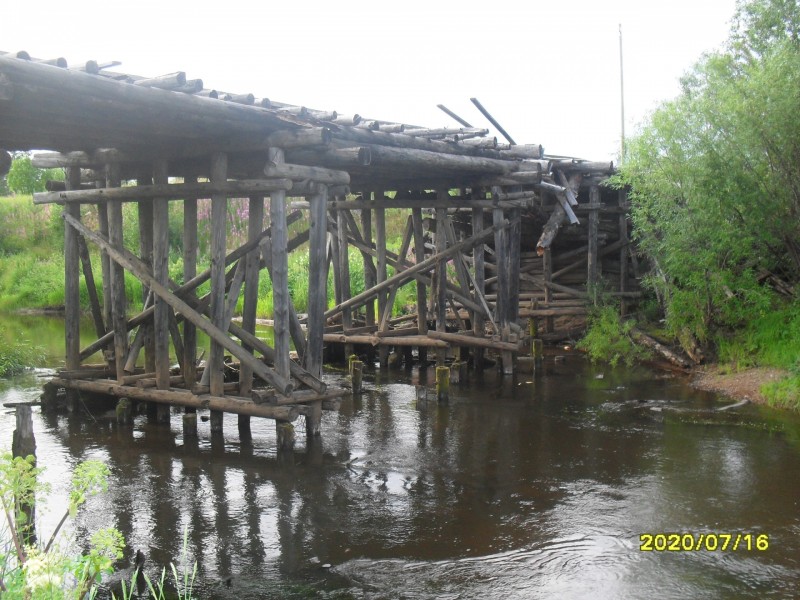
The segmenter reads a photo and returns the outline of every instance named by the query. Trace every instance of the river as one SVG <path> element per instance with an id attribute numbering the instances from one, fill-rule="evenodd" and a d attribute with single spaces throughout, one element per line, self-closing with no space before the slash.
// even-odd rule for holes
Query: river
<path id="1" fill-rule="evenodd" d="M 416 404 L 413 384 L 433 382 L 433 369 L 366 372 L 362 396 L 345 398 L 339 411 L 324 413 L 321 438 L 307 444 L 300 419 L 297 448 L 289 457 L 276 455 L 274 423 L 253 419 L 251 442 L 239 440 L 235 416 L 226 416 L 224 436 L 211 436 L 208 424 L 201 421 L 198 441 L 183 441 L 180 414 L 175 410 L 169 427 L 150 424 L 140 415 L 131 428 L 118 426 L 110 414 L 95 410 L 91 416 L 44 415 L 33 409 L 39 460 L 54 491 L 48 507 L 39 508 L 41 530 L 48 533 L 58 518 L 71 468 L 88 457 L 105 461 L 112 470 L 109 493 L 91 499 L 70 530 L 80 546 L 97 527 L 115 525 L 128 540 L 127 559 L 139 548 L 147 555 L 146 572 L 155 577 L 171 561 L 180 562 L 185 530 L 188 561 L 198 563 L 198 598 L 461 598 L 793 598 L 800 588 L 800 428 L 798 417 L 756 406 L 715 413 L 727 400 L 689 388 L 684 380 L 641 368 L 613 368 L 590 364 L 582 355 L 555 349 L 536 373 L 504 378 L 491 369 L 452 389 L 449 404 Z M 58 320 L 17 318 L 5 323 L 47 347 L 49 369 L 58 365 L 63 329 Z M 36 399 L 47 368 L 0 382 L 0 401 Z M 686 534 L 678 545 L 693 546 L 704 535 L 703 550 L 641 551 L 641 534 Z M 8 450 L 14 421 L 11 409 L 0 413 L 0 434 Z M 342 381 L 342 374 L 330 370 L 328 382 Z M 733 535 L 726 551 L 720 549 L 729 534 Z M 672 539 L 653 538 L 656 547 Z"/>

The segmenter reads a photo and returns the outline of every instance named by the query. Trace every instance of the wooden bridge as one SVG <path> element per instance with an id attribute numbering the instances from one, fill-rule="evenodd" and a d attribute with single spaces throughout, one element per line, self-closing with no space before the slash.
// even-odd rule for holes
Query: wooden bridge
<path id="1" fill-rule="evenodd" d="M 51 150 L 34 154 L 35 166 L 65 168 L 66 183 L 52 182 L 33 202 L 63 204 L 65 221 L 66 365 L 50 383 L 74 397 L 82 391 L 153 403 L 155 418 L 168 419 L 170 404 L 211 410 L 212 430 L 222 428 L 222 412 L 238 413 L 243 432 L 251 416 L 273 418 L 280 424 L 305 415 L 308 435 L 318 434 L 322 408 L 336 408 L 336 399 L 349 391 L 323 383 L 323 346 L 341 346 L 342 358 L 357 352 L 386 367 L 393 347 L 404 360 L 443 366 L 453 357 L 481 370 L 492 353 L 503 372 L 512 374 L 517 354 L 530 354 L 531 336 L 554 339 L 570 333 L 566 319 L 585 315 L 587 300 L 601 292 L 621 297 L 623 305 L 636 295 L 624 194 L 602 187 L 614 165 L 546 155 L 539 144 L 502 143 L 442 107 L 459 122 L 459 127 L 433 129 L 286 104 L 251 95 L 217 92 L 179 73 L 149 79 L 112 71 L 116 64 L 68 65 L 64 59 L 41 61 L 22 53 L 0 55 L 0 158 L 9 159 L 7 150 Z M 307 244 L 309 256 L 307 315 L 298 315 L 288 286 L 288 254 Z M 177 200 L 183 205 L 183 283 L 169 279 L 168 207 Z M 272 279 L 275 340 L 271 347 L 255 335 L 259 277 Z M 226 216 L 231 198 L 247 198 L 249 213 L 247 242 L 232 250 L 226 235 Z M 79 326 L 81 274 L 88 290 L 96 340 L 82 345 Z M 125 248 L 122 203 L 136 202 L 139 227 L 138 253 Z M 386 210 L 403 210 L 405 226 L 399 253 L 386 249 Z M 198 200 L 210 198 L 212 231 L 209 247 L 198 249 Z M 392 310 L 399 287 L 416 283 L 416 306 L 411 314 L 393 317 Z M 143 283 L 143 311 L 131 316 L 125 292 L 125 271 Z M 365 291 L 352 293 L 348 248 L 357 248 L 364 265 Z M 212 339 L 204 367 L 198 365 L 197 329 Z M 94 280 L 88 245 L 97 247 L 102 261 L 102 282 Z M 239 364 L 237 381 L 225 381 L 225 353 Z M 336 306 L 327 306 L 328 272 L 332 266 Z M 242 323 L 232 318 L 242 295 Z M 197 256 L 210 256 L 210 265 L 197 265 Z M 208 281 L 211 291 L 200 296 L 198 289 Z M 170 344 L 179 364 L 171 367 Z"/>

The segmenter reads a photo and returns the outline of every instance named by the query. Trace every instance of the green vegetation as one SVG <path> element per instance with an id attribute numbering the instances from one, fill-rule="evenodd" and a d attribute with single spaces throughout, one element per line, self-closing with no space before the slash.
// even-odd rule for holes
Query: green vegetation
<path id="1" fill-rule="evenodd" d="M 44 358 L 44 353 L 42 349 L 33 345 L 29 341 L 22 339 L 12 339 L 4 328 L 0 327 L 0 377 L 9 377 L 24 370 L 32 365 L 40 364 Z"/>
<path id="2" fill-rule="evenodd" d="M 587 353 L 592 361 L 603 361 L 615 366 L 621 361 L 630 367 L 635 361 L 647 358 L 648 354 L 646 350 L 636 345 L 630 337 L 630 333 L 635 325 L 635 321 L 631 320 L 624 321 L 620 320 L 618 307 L 611 305 L 597 306 L 588 316 L 588 328 L 586 334 L 577 347 Z"/>
<path id="3" fill-rule="evenodd" d="M 629 143 L 617 185 L 629 187 L 635 236 L 651 268 L 645 282 L 658 298 L 668 333 L 686 347 L 699 342 L 707 354 L 739 366 L 766 365 L 788 368 L 800 357 L 800 304 L 795 290 L 800 274 L 800 93 L 800 4 L 783 0 L 756 0 L 740 2 L 726 50 L 704 56 L 682 80 L 682 92 L 677 98 L 661 105 Z M 788 383 L 782 388 L 790 397 L 797 389 Z"/>
<path id="4" fill-rule="evenodd" d="M 25 153 L 18 153 L 14 158 L 12 165 L 6 177 L 6 182 L 8 189 L 16 194 L 30 195 L 35 192 L 45 191 L 45 181 L 52 180 L 64 180 L 64 174 L 62 170 L 58 169 L 38 169 L 33 166 L 30 156 Z"/>

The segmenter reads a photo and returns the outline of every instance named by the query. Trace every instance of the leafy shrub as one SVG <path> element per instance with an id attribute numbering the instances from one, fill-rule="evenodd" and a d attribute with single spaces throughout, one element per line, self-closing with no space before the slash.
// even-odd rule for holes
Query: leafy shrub
<path id="1" fill-rule="evenodd" d="M 594 309 L 588 318 L 588 327 L 586 335 L 579 343 L 577 347 L 587 353 L 592 361 L 603 361 L 615 366 L 622 360 L 626 365 L 630 366 L 636 361 L 647 357 L 647 352 L 635 344 L 630 337 L 630 332 L 636 324 L 632 319 L 624 322 L 620 320 L 618 310 L 615 306 L 608 305 Z"/>
<path id="2" fill-rule="evenodd" d="M 44 352 L 42 348 L 31 344 L 28 340 L 22 339 L 10 339 L 10 336 L 4 328 L 0 327 L 0 377 L 9 377 L 26 369 L 42 363 L 44 359 Z"/>

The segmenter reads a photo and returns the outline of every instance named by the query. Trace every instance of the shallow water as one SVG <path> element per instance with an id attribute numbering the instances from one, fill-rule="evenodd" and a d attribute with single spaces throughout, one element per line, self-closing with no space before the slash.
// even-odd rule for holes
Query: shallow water
<path id="1" fill-rule="evenodd" d="M 180 413 L 174 411 L 170 427 L 153 425 L 140 415 L 132 427 L 118 427 L 109 414 L 74 417 L 33 414 L 39 458 L 55 491 L 49 510 L 41 509 L 41 530 L 50 532 L 73 465 L 89 457 L 105 460 L 112 470 L 110 493 L 91 499 L 71 531 L 80 545 L 96 527 L 116 525 L 129 541 L 128 560 L 138 547 L 147 553 L 149 574 L 181 558 L 184 530 L 188 531 L 188 561 L 198 560 L 198 596 L 220 598 L 348 597 L 367 598 L 788 598 L 796 595 L 800 582 L 800 483 L 800 425 L 796 418 L 753 406 L 722 413 L 711 412 L 722 403 L 715 395 L 690 390 L 683 381 L 642 369 L 616 369 L 590 365 L 581 355 L 549 356 L 537 374 L 504 378 L 491 371 L 453 388 L 448 405 L 416 405 L 413 384 L 432 384 L 433 369 L 365 373 L 365 393 L 343 401 L 340 411 L 324 413 L 321 438 L 307 444 L 300 419 L 296 451 L 287 457 L 276 455 L 274 423 L 253 419 L 251 442 L 240 441 L 235 416 L 226 416 L 224 436 L 212 438 L 207 423 L 201 422 L 199 440 L 183 442 Z M 640 533 L 669 533 L 769 535 L 769 549 L 728 551 L 640 552 Z M 0 385 L 2 403 L 37 397 L 42 378 L 32 373 Z M 0 416 L 0 434 L 9 444 L 14 414 L 5 408 Z M 334 384 L 342 375 L 329 371 L 326 378 Z"/>

